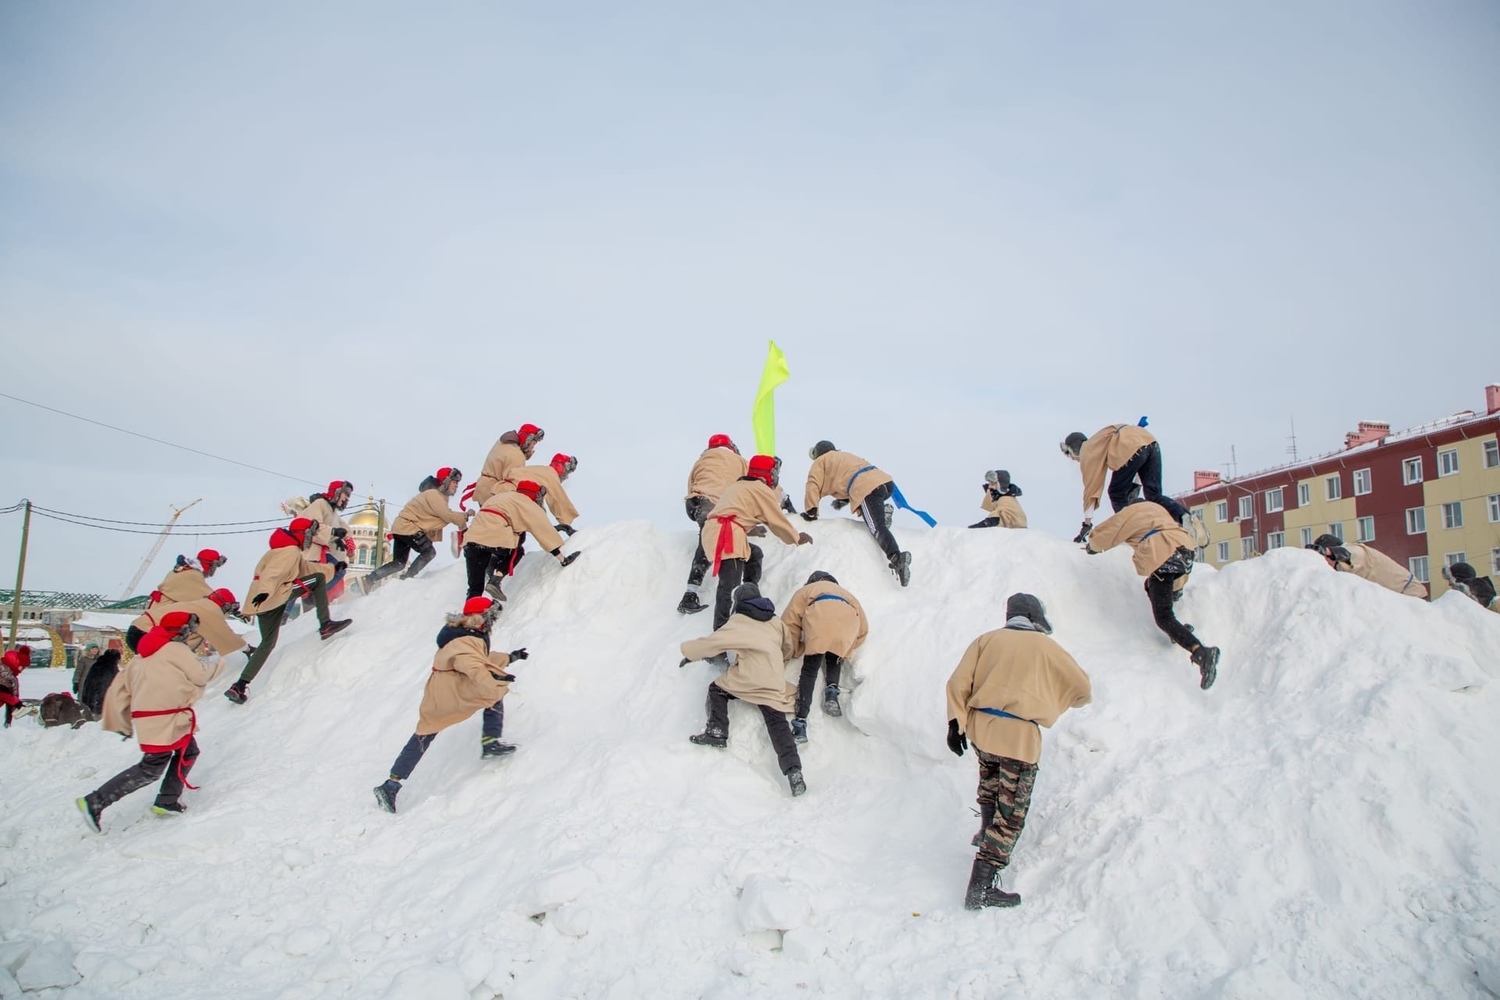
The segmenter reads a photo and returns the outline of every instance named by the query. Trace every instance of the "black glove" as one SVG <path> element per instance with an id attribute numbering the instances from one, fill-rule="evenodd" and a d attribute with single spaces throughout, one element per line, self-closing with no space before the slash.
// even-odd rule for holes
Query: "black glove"
<path id="1" fill-rule="evenodd" d="M 334 527 L 331 532 L 331 538 L 336 541 L 342 541 L 348 534 L 347 529 L 343 527 Z"/>
<path id="2" fill-rule="evenodd" d="M 1080 530 L 1073 540 L 1074 543 L 1084 543 L 1087 539 L 1092 529 L 1092 525 L 1090 521 L 1086 520 L 1082 522 Z"/>
<path id="3" fill-rule="evenodd" d="M 554 527 L 557 531 L 565 536 L 570 537 L 575 533 L 575 529 L 569 525 L 559 523 Z"/>
<path id="4" fill-rule="evenodd" d="M 816 509 L 813 509 L 802 512 L 801 515 L 802 519 L 809 522 L 814 521 L 818 519 L 818 512 Z"/>
<path id="5" fill-rule="evenodd" d="M 960 730 L 956 719 L 950 719 L 948 723 L 947 744 L 950 750 L 956 755 L 962 757 L 969 744 L 966 737 Z"/>
<path id="6" fill-rule="evenodd" d="M 689 658 L 685 657 L 679 662 L 679 668 L 683 668 L 693 661 Z"/>
<path id="7" fill-rule="evenodd" d="M 332 564 L 335 568 L 336 573 L 343 573 L 347 568 L 347 562 L 341 561 L 336 561 Z"/>
<path id="8" fill-rule="evenodd" d="M 842 499 L 836 498 L 831 501 L 831 506 L 836 510 L 840 510 L 848 506 L 850 501 L 847 499 Z"/>
<path id="9" fill-rule="evenodd" d="M 511 661 L 523 660 L 527 659 L 529 655 L 525 647 L 523 647 L 512 651 L 508 654 Z"/>
<path id="10" fill-rule="evenodd" d="M 581 552 L 573 552 L 562 558 L 560 564 L 562 567 L 566 567 L 572 564 L 581 554 Z"/>
<path id="11" fill-rule="evenodd" d="M 1003 495 L 998 489 L 992 486 L 986 487 L 989 498 L 993 501 L 998 501 Z"/>
<path id="12" fill-rule="evenodd" d="M 269 595 L 267 594 L 259 594 L 251 602 L 253 607 L 257 608 L 266 600 Z"/>
<path id="13" fill-rule="evenodd" d="M 781 507 L 786 513 L 796 513 L 796 508 L 788 496 L 783 496 Z"/>

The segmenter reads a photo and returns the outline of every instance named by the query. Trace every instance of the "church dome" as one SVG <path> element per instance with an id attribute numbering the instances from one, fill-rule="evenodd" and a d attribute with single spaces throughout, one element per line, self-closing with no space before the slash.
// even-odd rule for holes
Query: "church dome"
<path id="1" fill-rule="evenodd" d="M 378 514 L 375 508 L 367 507 L 356 512 L 347 520 L 352 527 L 363 527 L 378 528 Z"/>

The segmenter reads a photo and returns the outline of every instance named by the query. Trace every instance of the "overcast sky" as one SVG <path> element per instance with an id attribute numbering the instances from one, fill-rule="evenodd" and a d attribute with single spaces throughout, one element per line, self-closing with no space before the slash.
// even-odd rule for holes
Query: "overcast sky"
<path id="1" fill-rule="evenodd" d="M 494 438 L 525 420 L 546 428 L 544 447 L 581 457 L 572 488 L 586 527 L 629 517 L 681 529 L 685 473 L 711 433 L 728 431 L 750 451 L 749 409 L 769 337 L 786 349 L 793 376 L 777 395 L 787 484 L 800 495 L 808 445 L 824 436 L 880 465 L 945 526 L 976 520 L 982 472 L 1010 469 L 1035 529 L 1072 534 L 1079 520 L 1079 474 L 1056 450 L 1064 434 L 1147 415 L 1164 448 L 1168 489 L 1187 488 L 1193 468 L 1222 468 L 1235 446 L 1241 473 L 1283 461 L 1292 418 L 1303 454 L 1333 449 L 1360 418 L 1407 426 L 1482 404 L 1482 385 L 1500 379 L 1500 5 L 1490 0 L 1304 2 L 575 4 L 5 3 L 0 10 L 0 390 L 300 478 L 306 483 L 250 472 L 0 399 L 0 507 L 25 496 L 52 508 L 126 520 L 164 521 L 170 505 L 205 498 L 185 520 L 228 521 L 276 517 L 278 501 L 341 477 L 399 503 L 437 466 L 456 463 L 472 478 Z M 35 521 L 26 586 L 115 593 L 134 572 L 152 539 Z M 241 593 L 265 542 L 260 533 L 213 541 L 232 558 L 221 580 Z M 9 587 L 21 523 L 0 517 L 0 575 Z M 200 540 L 170 541 L 144 586 Z"/>

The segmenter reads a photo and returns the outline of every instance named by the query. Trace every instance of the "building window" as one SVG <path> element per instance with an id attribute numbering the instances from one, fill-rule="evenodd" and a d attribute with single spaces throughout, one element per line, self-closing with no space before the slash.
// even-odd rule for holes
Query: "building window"
<path id="1" fill-rule="evenodd" d="M 1255 552 L 1255 537 L 1241 537 L 1241 557 L 1242 559 L 1251 557 Z"/>
<path id="2" fill-rule="evenodd" d="M 1446 553 L 1444 559 L 1446 567 L 1451 567 L 1457 563 L 1463 562 L 1467 562 L 1466 552 Z"/>
<path id="3" fill-rule="evenodd" d="M 1493 574 L 1500 574 L 1500 548 L 1492 548 L 1490 555 L 1491 561 L 1490 572 Z"/>
<path id="4" fill-rule="evenodd" d="M 1425 507 L 1408 508 L 1405 513 L 1407 535 L 1423 534 L 1426 532 L 1425 513 Z"/>
<path id="5" fill-rule="evenodd" d="M 1458 449 L 1441 450 L 1437 452 L 1438 474 L 1440 478 L 1457 474 L 1459 470 L 1459 460 Z"/>
<path id="6" fill-rule="evenodd" d="M 1487 496 L 1488 519 L 1491 523 L 1500 522 L 1500 494 L 1495 494 Z"/>
<path id="7" fill-rule="evenodd" d="M 1194 561 L 1197 563 L 1204 563 L 1206 560 L 1207 547 L 1200 547 L 1195 550 Z"/>
<path id="8" fill-rule="evenodd" d="M 1425 584 L 1429 582 L 1429 568 L 1427 555 L 1409 558 L 1409 570 L 1414 579 Z"/>
<path id="9" fill-rule="evenodd" d="M 1251 518 L 1253 515 L 1253 497 L 1247 495 L 1239 498 L 1238 503 L 1238 518 L 1242 520 Z"/>
<path id="10" fill-rule="evenodd" d="M 1462 506 L 1461 500 L 1455 502 L 1442 504 L 1442 514 L 1445 529 L 1454 529 L 1463 527 Z"/>
<path id="11" fill-rule="evenodd" d="M 1335 522 L 1328 525 L 1328 533 L 1334 536 L 1341 543 L 1344 539 L 1343 526 L 1342 522 Z"/>
<path id="12" fill-rule="evenodd" d="M 1375 528 L 1373 516 L 1365 516 L 1357 519 L 1357 540 L 1363 542 L 1370 542 L 1375 540 Z"/>
<path id="13" fill-rule="evenodd" d="M 1327 500 L 1332 501 L 1338 500 L 1342 498 L 1341 480 L 1337 474 L 1326 478 L 1325 483 L 1325 496 Z"/>
<path id="14" fill-rule="evenodd" d="M 1372 490 L 1372 478 L 1370 469 L 1364 469 L 1360 470 L 1356 470 L 1353 475 L 1353 491 L 1355 496 L 1360 496 L 1369 494 Z"/>
<path id="15" fill-rule="evenodd" d="M 1313 541 L 1313 529 L 1310 527 L 1304 527 L 1300 529 L 1301 546 L 1305 548 L 1311 545 Z"/>
<path id="16" fill-rule="evenodd" d="M 1483 464 L 1485 468 L 1493 468 L 1500 467 L 1500 441 L 1492 439 L 1484 442 L 1483 447 Z"/>
<path id="17" fill-rule="evenodd" d="M 1310 483 L 1298 483 L 1297 494 L 1297 503 L 1299 507 L 1307 507 L 1310 503 Z"/>
<path id="18" fill-rule="evenodd" d="M 1278 549 L 1284 547 L 1285 543 L 1285 536 L 1284 532 L 1278 531 L 1267 534 L 1267 547 L 1268 551 Z"/>
<path id="19" fill-rule="evenodd" d="M 1408 485 L 1422 482 L 1423 477 L 1422 470 L 1422 461 L 1420 457 L 1404 460 L 1402 467 L 1403 473 L 1403 484 Z"/>
<path id="20" fill-rule="evenodd" d="M 1229 562 L 1230 558 L 1230 543 L 1226 541 L 1218 543 L 1217 556 L 1217 561 L 1221 563 Z"/>
<path id="21" fill-rule="evenodd" d="M 1267 513 L 1281 512 L 1284 508 L 1283 495 L 1283 490 L 1280 486 L 1276 488 L 1265 492 L 1265 508 Z"/>
<path id="22" fill-rule="evenodd" d="M 1226 523 L 1229 519 L 1229 509 L 1228 500 L 1217 502 L 1215 506 L 1215 515 L 1217 523 Z"/>

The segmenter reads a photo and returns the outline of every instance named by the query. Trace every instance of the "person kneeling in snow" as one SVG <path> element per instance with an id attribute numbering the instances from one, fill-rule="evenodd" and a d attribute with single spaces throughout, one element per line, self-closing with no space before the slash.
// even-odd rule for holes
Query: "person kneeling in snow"
<path id="1" fill-rule="evenodd" d="M 1339 572 L 1348 572 L 1382 586 L 1396 593 L 1425 600 L 1428 595 L 1425 585 L 1415 579 L 1414 573 L 1386 555 L 1363 543 L 1344 543 L 1335 535 L 1323 534 L 1306 547 L 1321 554 L 1329 566 Z"/>
<path id="2" fill-rule="evenodd" d="M 807 721 L 819 670 L 825 673 L 823 712 L 835 717 L 843 715 L 839 704 L 841 665 L 866 640 L 868 623 L 860 602 L 830 574 L 823 571 L 815 571 L 789 601 L 782 617 L 794 642 L 793 655 L 803 655 L 796 704 L 796 713 L 791 725 L 795 742 L 807 742 Z"/>
<path id="3" fill-rule="evenodd" d="M 947 747 L 961 758 L 972 739 L 979 762 L 978 800 L 982 818 L 981 830 L 971 843 L 978 847 L 965 897 L 965 909 L 1019 905 L 1020 895 L 1005 890 L 999 883 L 999 874 L 1008 864 L 1025 822 L 1038 770 L 1041 747 L 1040 727 L 1051 727 L 1065 711 L 1091 703 L 1090 678 L 1050 635 L 1051 629 L 1042 602 L 1032 594 L 1016 593 L 1007 598 L 1005 626 L 976 638 L 968 647 L 947 683 L 948 721 Z"/>
<path id="4" fill-rule="evenodd" d="M 517 747 L 500 741 L 503 727 L 503 698 L 515 677 L 507 671 L 510 664 L 529 657 L 525 647 L 506 653 L 490 652 L 491 630 L 503 606 L 486 595 L 467 599 L 460 614 L 449 614 L 437 637 L 438 650 L 424 690 L 417 727 L 392 766 L 387 780 L 373 790 L 381 809 L 396 813 L 396 798 L 403 784 L 439 732 L 468 719 L 482 709 L 481 758 L 499 758 L 513 753 Z"/>
<path id="5" fill-rule="evenodd" d="M 1138 498 L 1093 530 L 1085 546 L 1090 554 L 1098 554 L 1125 542 L 1134 547 L 1134 565 L 1139 575 L 1146 577 L 1144 588 L 1150 602 L 1155 623 L 1171 640 L 1189 652 L 1193 663 L 1200 671 L 1200 688 L 1206 690 L 1214 683 L 1220 652 L 1218 648 L 1202 644 L 1191 629 L 1176 618 L 1173 608 L 1193 568 L 1192 538 L 1159 504 Z"/>
<path id="6" fill-rule="evenodd" d="M 474 598 L 487 591 L 495 600 L 507 600 L 500 582 L 514 571 L 526 534 L 530 533 L 566 568 L 580 555 L 576 551 L 564 557 L 560 551 L 565 541 L 549 521 L 540 504 L 548 495 L 547 487 L 529 480 L 516 484 L 514 490 L 494 493 L 484 503 L 475 515 L 465 535 L 463 550 L 467 573 L 467 598 Z"/>
<path id="7" fill-rule="evenodd" d="M 786 662 L 793 655 L 794 641 L 784 622 L 776 617 L 774 603 L 760 595 L 757 585 L 745 583 L 734 590 L 734 615 L 711 635 L 681 643 L 682 664 L 734 652 L 738 657 L 723 675 L 710 683 L 707 696 L 707 722 L 705 732 L 689 737 L 694 744 L 722 748 L 728 747 L 728 701 L 740 699 L 760 707 L 769 737 L 794 797 L 806 792 L 799 754 L 785 715 L 794 709 L 796 689 L 785 681 Z"/>
<path id="8" fill-rule="evenodd" d="M 200 753 L 195 739 L 196 717 L 191 706 L 201 698 L 205 686 L 218 674 L 221 661 L 209 667 L 197 659 L 190 647 L 198 638 L 198 617 L 186 611 L 170 611 L 140 642 L 139 653 L 120 671 L 105 697 L 101 722 L 104 729 L 137 738 L 143 754 L 141 761 L 110 779 L 94 791 L 75 801 L 88 827 L 101 833 L 100 818 L 103 810 L 121 798 L 163 777 L 152 811 L 159 815 L 180 814 L 186 810 L 179 800 L 184 787 L 193 788 L 186 776 Z"/>
<path id="9" fill-rule="evenodd" d="M 1500 613 L 1500 601 L 1496 601 L 1496 590 L 1490 578 L 1478 576 L 1473 567 L 1466 562 L 1460 561 L 1444 567 L 1441 574 L 1448 581 L 1452 589 L 1469 597 L 1482 607 Z"/>
<path id="10" fill-rule="evenodd" d="M 979 522 L 969 525 L 970 528 L 984 528 L 1000 526 L 1025 529 L 1027 525 L 1026 517 L 1017 499 L 1023 494 L 1021 488 L 1011 482 L 1010 474 L 1005 470 L 993 470 L 985 473 L 985 483 L 981 485 L 986 494 L 981 506 L 988 516 Z"/>

